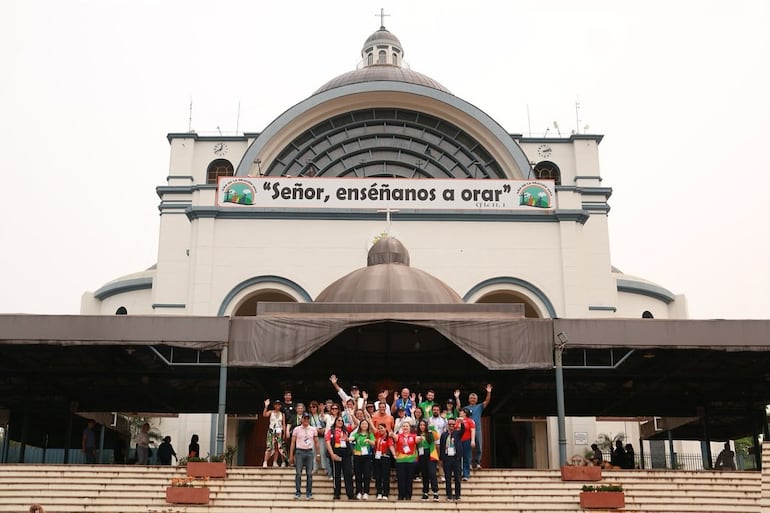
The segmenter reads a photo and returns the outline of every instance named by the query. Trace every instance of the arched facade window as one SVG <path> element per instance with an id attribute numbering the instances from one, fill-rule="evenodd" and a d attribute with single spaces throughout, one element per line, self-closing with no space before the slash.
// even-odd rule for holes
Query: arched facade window
<path id="1" fill-rule="evenodd" d="M 496 291 L 485 295 L 478 300 L 477 303 L 520 303 L 524 305 L 525 315 L 526 318 L 541 318 L 542 316 L 537 308 L 530 299 L 514 291 L 506 291 Z"/>
<path id="2" fill-rule="evenodd" d="M 398 53 L 394 52 L 392 55 L 392 64 L 397 66 L 399 65 L 398 58 Z"/>
<path id="3" fill-rule="evenodd" d="M 546 161 L 541 161 L 533 169 L 534 174 L 537 179 L 554 180 L 556 185 L 561 185 L 561 176 L 559 167 L 552 162 Z"/>
<path id="4" fill-rule="evenodd" d="M 206 184 L 216 184 L 219 176 L 234 176 L 234 167 L 227 159 L 216 159 L 209 164 L 207 171 L 207 175 Z"/>
<path id="5" fill-rule="evenodd" d="M 127 315 L 127 309 L 123 306 L 121 306 L 116 310 L 115 315 Z"/>
<path id="6" fill-rule="evenodd" d="M 653 319 L 654 317 L 654 316 L 650 311 L 646 310 L 642 313 L 642 318 L 645 319 Z"/>
<path id="7" fill-rule="evenodd" d="M 378 55 L 378 64 L 387 64 L 387 52 L 384 50 L 379 50 Z"/>
<path id="8" fill-rule="evenodd" d="M 261 290 L 244 298 L 234 311 L 234 316 L 256 316 L 257 302 L 296 302 L 295 299 L 281 291 L 269 290 Z"/>
<path id="9" fill-rule="evenodd" d="M 373 53 L 369 52 L 367 56 L 367 65 L 373 65 L 374 58 Z"/>

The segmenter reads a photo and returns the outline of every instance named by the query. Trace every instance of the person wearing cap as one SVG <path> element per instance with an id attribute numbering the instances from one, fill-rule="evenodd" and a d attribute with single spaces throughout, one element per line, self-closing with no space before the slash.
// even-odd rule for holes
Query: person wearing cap
<path id="1" fill-rule="evenodd" d="M 347 404 L 350 399 L 354 400 L 356 409 L 364 409 L 364 400 L 361 396 L 358 386 L 354 385 L 350 387 L 350 396 L 345 392 L 338 383 L 336 375 L 332 374 L 329 379 L 332 384 L 336 390 L 343 404 Z"/>
<path id="2" fill-rule="evenodd" d="M 269 418 L 269 424 L 266 436 L 266 449 L 263 462 L 263 467 L 267 468 L 269 459 L 272 455 L 272 467 L 276 466 L 279 454 L 284 461 L 282 466 L 286 465 L 286 456 L 284 439 L 283 435 L 286 429 L 286 418 L 283 412 L 281 411 L 282 405 L 281 401 L 277 400 L 273 401 L 273 410 L 268 412 L 268 408 L 271 403 L 270 399 L 265 399 L 264 404 L 263 417 Z"/>
<path id="3" fill-rule="evenodd" d="M 447 399 L 446 404 L 446 408 L 442 414 L 444 418 L 448 420 L 448 419 L 452 418 L 457 419 L 459 416 L 459 411 L 461 408 L 460 394 L 460 390 L 456 389 L 454 392 L 454 399 L 452 398 Z"/>
<path id="4" fill-rule="evenodd" d="M 310 414 L 306 412 L 300 412 L 300 425 L 294 428 L 292 432 L 289 459 L 290 464 L 295 465 L 295 499 L 301 498 L 301 480 L 303 467 L 305 469 L 306 475 L 306 499 L 313 499 L 312 488 L 312 478 L 314 459 L 320 457 L 318 439 L 318 432 L 316 428 L 310 425 Z"/>
<path id="5" fill-rule="evenodd" d="M 481 460 L 483 446 L 481 423 L 481 418 L 483 411 L 488 405 L 491 400 L 492 384 L 487 384 L 485 388 L 486 392 L 485 400 L 481 403 L 478 402 L 478 395 L 474 393 L 469 393 L 469 404 L 465 407 L 470 411 L 470 416 L 474 421 L 477 428 L 475 434 L 475 450 L 472 461 L 472 466 L 475 470 L 481 468 L 480 462 Z"/>
<path id="6" fill-rule="evenodd" d="M 476 425 L 470 415 L 470 411 L 466 406 L 460 411 L 460 415 L 457 421 L 462 424 L 462 435 L 461 439 L 462 445 L 462 481 L 468 481 L 470 477 L 472 450 L 475 446 Z"/>

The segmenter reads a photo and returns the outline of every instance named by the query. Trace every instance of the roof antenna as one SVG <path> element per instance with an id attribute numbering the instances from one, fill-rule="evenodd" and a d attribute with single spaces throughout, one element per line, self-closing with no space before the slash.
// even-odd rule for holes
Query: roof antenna
<path id="1" fill-rule="evenodd" d="M 189 109 L 188 128 L 188 132 L 192 132 L 193 131 L 191 127 L 192 123 L 192 116 L 193 102 L 191 96 L 190 98 Z"/>
<path id="2" fill-rule="evenodd" d="M 579 115 L 580 103 L 578 98 L 575 103 L 576 119 L 576 133 L 580 135 L 580 120 Z"/>

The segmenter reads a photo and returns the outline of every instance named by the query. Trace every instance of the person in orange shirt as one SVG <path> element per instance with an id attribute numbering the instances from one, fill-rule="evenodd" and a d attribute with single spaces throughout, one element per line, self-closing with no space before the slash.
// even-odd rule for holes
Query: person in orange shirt
<path id="1" fill-rule="evenodd" d="M 386 413 L 386 404 L 384 401 L 380 401 L 377 406 L 378 406 L 378 411 L 371 415 L 371 424 L 374 426 L 379 426 L 379 424 L 385 424 L 386 428 L 388 432 L 393 431 L 394 427 L 394 417 Z"/>

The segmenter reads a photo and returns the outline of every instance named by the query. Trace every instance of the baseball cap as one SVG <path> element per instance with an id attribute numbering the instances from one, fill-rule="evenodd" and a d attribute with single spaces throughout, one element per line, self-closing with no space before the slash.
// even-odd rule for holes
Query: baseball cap
<path id="1" fill-rule="evenodd" d="M 448 398 L 450 399 L 447 399 L 446 403 L 449 404 L 454 404 L 454 400 L 452 398 Z"/>
<path id="2" fill-rule="evenodd" d="M 357 390 L 359 389 L 358 386 L 354 385 L 353 385 L 349 388 L 352 390 Z"/>
<path id="3" fill-rule="evenodd" d="M 310 418 L 310 414 L 308 412 L 304 412 L 302 415 L 302 418 Z"/>

